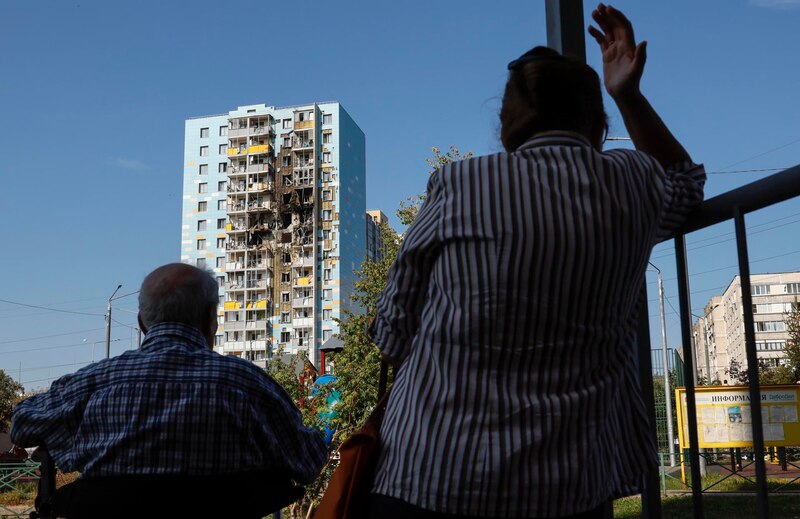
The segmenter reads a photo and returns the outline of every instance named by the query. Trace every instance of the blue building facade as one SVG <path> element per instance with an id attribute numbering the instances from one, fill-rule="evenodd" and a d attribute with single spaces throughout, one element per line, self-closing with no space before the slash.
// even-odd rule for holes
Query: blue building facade
<path id="1" fill-rule="evenodd" d="M 365 218 L 366 153 L 364 133 L 338 102 L 327 102 L 285 107 L 261 105 L 242 106 L 225 114 L 193 118 L 186 120 L 181 261 L 210 269 L 220 282 L 219 330 L 215 346 L 220 353 L 241 356 L 263 365 L 276 352 L 296 353 L 304 350 L 315 364 L 319 361 L 319 346 L 339 331 L 335 319 L 341 318 L 343 309 L 358 311 L 351 299 L 356 271 L 364 259 L 366 247 Z"/>

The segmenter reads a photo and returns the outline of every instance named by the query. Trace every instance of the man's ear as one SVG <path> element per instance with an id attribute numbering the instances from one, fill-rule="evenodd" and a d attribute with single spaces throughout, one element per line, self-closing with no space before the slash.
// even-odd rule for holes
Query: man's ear
<path id="1" fill-rule="evenodd" d="M 137 314 L 137 320 L 139 328 L 142 332 L 142 333 L 146 334 L 147 333 L 147 329 L 145 325 L 144 325 L 140 314 Z"/>

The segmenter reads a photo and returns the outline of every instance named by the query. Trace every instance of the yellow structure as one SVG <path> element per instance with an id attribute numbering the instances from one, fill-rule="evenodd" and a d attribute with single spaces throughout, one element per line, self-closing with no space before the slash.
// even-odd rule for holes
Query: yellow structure
<path id="1" fill-rule="evenodd" d="M 729 448 L 753 446 L 751 405 L 748 388 L 743 386 L 711 386 L 695 388 L 697 415 L 699 448 Z M 800 446 L 800 385 L 761 385 L 761 411 L 765 446 Z M 681 448 L 689 448 L 688 423 L 685 388 L 677 388 L 675 392 L 678 418 L 678 435 Z"/>

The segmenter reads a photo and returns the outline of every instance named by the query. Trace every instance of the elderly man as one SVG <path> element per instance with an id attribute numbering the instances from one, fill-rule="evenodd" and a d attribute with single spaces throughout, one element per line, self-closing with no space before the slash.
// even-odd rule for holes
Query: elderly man
<path id="1" fill-rule="evenodd" d="M 213 341 L 217 328 L 218 284 L 209 272 L 184 264 L 176 263 L 159 267 L 145 278 L 139 296 L 139 325 L 146 335 L 141 349 L 93 364 L 55 381 L 47 392 L 30 397 L 16 405 L 11 426 L 12 441 L 21 446 L 45 445 L 61 471 L 79 471 L 83 480 L 108 482 L 110 477 L 150 475 L 211 476 L 256 471 L 303 484 L 314 481 L 328 457 L 321 432 L 303 426 L 300 413 L 284 390 L 261 369 L 246 360 L 213 352 Z M 91 491 L 103 493 L 102 485 Z M 263 495 L 270 490 L 259 485 Z"/>

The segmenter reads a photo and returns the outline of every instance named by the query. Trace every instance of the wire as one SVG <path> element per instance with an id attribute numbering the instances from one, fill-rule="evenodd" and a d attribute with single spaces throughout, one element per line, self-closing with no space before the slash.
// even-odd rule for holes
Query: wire
<path id="1" fill-rule="evenodd" d="M 800 138 L 795 140 L 788 143 L 769 150 L 767 151 L 739 161 L 732 163 L 720 169 L 725 170 L 731 167 L 763 156 L 778 150 L 785 148 L 794 144 L 800 142 Z"/>
<path id="2" fill-rule="evenodd" d="M 33 338 L 17 339 L 5 341 L 1 341 L 0 345 L 15 343 L 19 342 L 32 341 L 43 339 L 75 334 L 88 332 L 95 331 L 103 330 L 105 328 L 94 328 L 92 329 L 80 330 L 72 332 L 67 332 L 45 336 L 35 337 Z"/>
<path id="3" fill-rule="evenodd" d="M 756 231 L 748 232 L 748 236 L 757 234 L 765 232 L 779 228 L 784 226 L 789 225 L 800 222 L 800 219 L 794 221 L 788 222 L 764 229 Z M 735 237 L 720 240 L 716 242 L 706 244 L 688 248 L 687 251 L 692 251 L 735 240 Z M 663 254 L 659 256 L 652 257 L 651 259 L 658 259 L 667 257 L 671 257 L 674 253 L 670 253 L 668 254 Z"/>
<path id="4" fill-rule="evenodd" d="M 122 326 L 129 328 L 133 330 L 138 330 L 138 328 L 134 327 L 116 320 L 117 319 L 112 318 L 111 320 L 115 323 Z"/>
<path id="5" fill-rule="evenodd" d="M 49 304 L 49 306 L 59 305 L 73 303 L 98 300 L 101 299 L 105 299 L 103 298 L 98 297 L 95 297 L 91 298 L 87 298 L 75 300 L 64 301 L 52 303 Z M 7 308 L 5 309 L 0 309 L 0 313 L 8 310 L 14 310 L 12 309 Z"/>
<path id="6" fill-rule="evenodd" d="M 751 235 L 754 231 L 752 230 L 780 221 L 795 217 L 800 215 L 800 213 L 794 213 L 789 215 L 782 217 L 765 221 L 761 223 L 750 226 Z M 689 246 L 717 239 L 723 236 L 735 235 L 736 234 L 733 231 L 725 233 L 719 235 L 701 239 L 693 240 L 695 239 L 687 239 L 687 245 Z M 655 246 L 652 253 L 662 252 L 662 248 L 669 248 L 670 240 L 660 243 Z M 672 251 L 670 255 L 675 254 Z"/>
<path id="7" fill-rule="evenodd" d="M 97 314 L 57 309 L 47 307 L 16 302 L 3 299 L 0 299 L 0 302 L 4 302 L 10 304 L 33 308 L 42 309 L 50 311 L 81 315 L 93 316 L 104 317 L 104 314 Z"/>
<path id="8" fill-rule="evenodd" d="M 60 349 L 71 348 L 81 346 L 91 345 L 93 343 L 87 342 L 80 342 L 82 343 L 69 344 L 67 345 L 53 346 L 34 348 L 29 348 L 17 350 L 13 350 L 0 352 L 0 355 L 6 354 L 17 353 L 21 353 L 33 351 L 40 351 L 45 350 Z M 120 339 L 115 339 L 111 341 L 119 340 Z"/>

